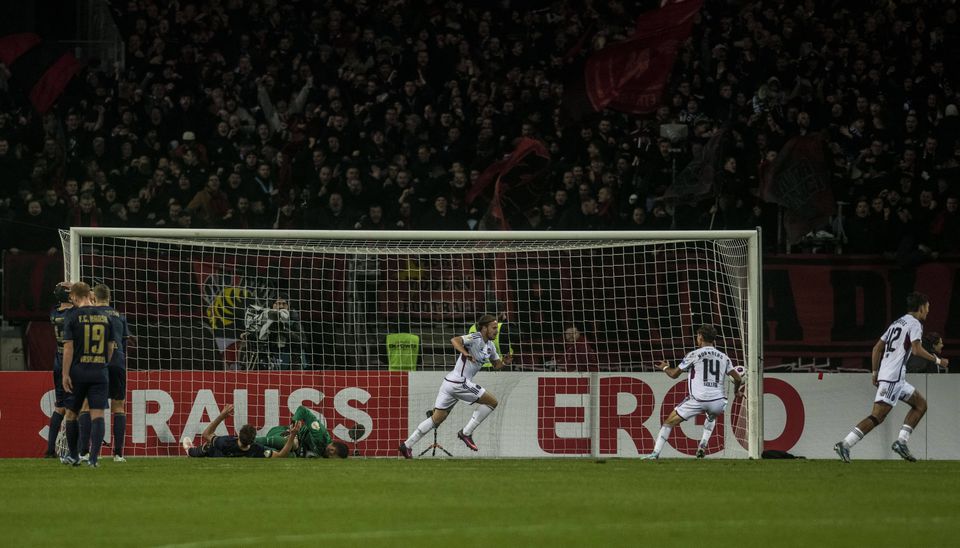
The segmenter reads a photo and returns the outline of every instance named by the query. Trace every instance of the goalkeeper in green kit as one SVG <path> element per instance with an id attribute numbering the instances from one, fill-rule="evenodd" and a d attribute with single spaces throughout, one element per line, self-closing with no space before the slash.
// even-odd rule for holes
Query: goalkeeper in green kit
<path id="1" fill-rule="evenodd" d="M 325 458 L 348 458 L 348 448 L 344 443 L 332 440 L 328 431 L 306 406 L 298 407 L 291 420 L 291 425 L 301 420 L 303 425 L 297 433 L 297 439 L 290 454 L 297 457 L 306 458 L 320 457 Z M 256 443 L 263 445 L 264 447 L 278 449 L 284 447 L 287 441 L 288 426 L 280 425 L 270 429 L 266 436 L 256 438 Z"/>

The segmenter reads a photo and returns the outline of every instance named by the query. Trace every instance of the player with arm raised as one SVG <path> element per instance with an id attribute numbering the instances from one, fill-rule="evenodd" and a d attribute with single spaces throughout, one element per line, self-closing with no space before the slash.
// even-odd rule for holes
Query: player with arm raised
<path id="1" fill-rule="evenodd" d="M 277 451 L 281 450 L 288 440 L 292 428 L 297 424 L 301 424 L 299 430 L 297 430 L 292 451 L 292 455 L 303 458 L 347 458 L 349 453 L 347 446 L 343 442 L 334 441 L 324 425 L 304 406 L 299 406 L 292 418 L 290 426 L 277 426 L 270 429 L 266 436 L 256 438 L 256 443 Z"/>
<path id="2" fill-rule="evenodd" d="M 906 365 L 913 353 L 944 367 L 949 365 L 948 359 L 935 356 L 922 347 L 922 321 L 926 319 L 930 308 L 928 296 L 914 291 L 908 295 L 906 301 L 908 313 L 893 322 L 873 347 L 872 354 L 872 383 L 878 387 L 870 415 L 859 422 L 853 430 L 841 441 L 835 444 L 834 449 L 844 462 L 850 462 L 850 449 L 868 433 L 882 422 L 898 401 L 905 401 L 910 407 L 897 439 L 890 448 L 904 459 L 911 462 L 916 460 L 907 446 L 910 435 L 927 410 L 927 401 L 906 379 Z"/>
<path id="3" fill-rule="evenodd" d="M 665 443 L 674 427 L 702 413 L 707 415 L 704 425 L 704 431 L 697 452 L 697 458 L 703 458 L 708 441 L 716 424 L 717 417 L 723 413 L 727 402 L 724 383 L 726 375 L 732 377 L 735 383 L 734 393 L 739 395 L 742 382 L 741 377 L 726 354 L 713 346 L 716 336 L 716 331 L 713 325 L 702 325 L 697 331 L 696 337 L 697 349 L 687 354 L 680 364 L 675 367 L 661 361 L 658 367 L 674 380 L 684 371 L 688 372 L 688 383 L 689 395 L 670 415 L 660 429 L 653 452 L 645 458 L 650 459 L 658 459 Z"/>
<path id="4" fill-rule="evenodd" d="M 62 382 L 64 390 L 69 394 L 66 407 L 66 432 L 71 455 L 64 462 L 79 466 L 77 415 L 86 399 L 89 404 L 91 420 L 91 447 L 88 465 L 97 468 L 99 454 L 105 432 L 104 411 L 107 407 L 109 385 L 107 366 L 120 338 L 120 328 L 116 319 L 106 314 L 104 309 L 95 306 L 91 289 L 86 283 L 79 282 L 71 285 L 70 296 L 76 310 L 70 313 L 64 325 L 64 344 Z"/>
<path id="5" fill-rule="evenodd" d="M 210 458 L 223 457 L 272 458 L 284 458 L 292 451 L 297 437 L 296 434 L 302 425 L 300 421 L 295 422 L 290 428 L 284 445 L 281 450 L 275 451 L 260 444 L 256 443 L 256 428 L 250 425 L 245 425 L 240 428 L 237 436 L 216 436 L 215 432 L 218 426 L 229 416 L 233 414 L 234 408 L 233 404 L 227 404 L 223 410 L 205 429 L 201 435 L 203 443 L 200 447 L 194 447 L 192 439 L 185 437 L 181 440 L 181 444 L 188 457 L 206 457 Z"/>
<path id="6" fill-rule="evenodd" d="M 474 383 L 473 379 L 485 361 L 489 360 L 496 369 L 501 369 L 504 365 L 493 343 L 497 334 L 498 324 L 496 317 L 484 314 L 476 323 L 477 331 L 467 335 L 454 337 L 450 342 L 459 355 L 452 371 L 445 376 L 437 397 L 432 415 L 420 423 L 407 440 L 399 446 L 399 452 L 405 458 L 412 458 L 412 447 L 425 435 L 444 422 L 450 411 L 458 401 L 479 404 L 466 426 L 458 433 L 458 437 L 471 451 L 479 451 L 472 439 L 472 434 L 475 430 L 498 405 L 497 399 L 485 389 Z"/>
<path id="7" fill-rule="evenodd" d="M 92 288 L 97 306 L 103 308 L 108 315 L 116 320 L 120 327 L 121 331 L 120 335 L 121 343 L 115 351 L 108 365 L 109 393 L 112 425 L 114 462 L 127 462 L 123 455 L 126 425 L 125 404 L 126 382 L 126 342 L 131 336 L 127 320 L 115 309 L 110 306 L 110 288 L 102 283 Z"/>
<path id="8" fill-rule="evenodd" d="M 50 319 L 53 326 L 57 347 L 54 359 L 53 372 L 55 399 L 55 407 L 50 419 L 48 434 L 48 444 L 45 457 L 57 457 L 56 442 L 66 410 L 65 405 L 67 395 L 63 388 L 62 375 L 64 336 L 64 324 L 67 314 L 73 307 L 69 297 L 70 283 L 60 283 L 53 291 L 58 304 L 51 310 Z"/>

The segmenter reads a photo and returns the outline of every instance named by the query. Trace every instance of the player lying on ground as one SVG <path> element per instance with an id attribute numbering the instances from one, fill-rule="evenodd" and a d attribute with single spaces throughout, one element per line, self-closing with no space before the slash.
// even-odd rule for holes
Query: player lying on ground
<path id="1" fill-rule="evenodd" d="M 295 437 L 291 455 L 303 458 L 312 458 L 316 457 L 329 458 L 348 458 L 348 447 L 344 443 L 333 441 L 325 426 L 304 406 L 299 406 L 292 418 L 290 426 L 277 426 L 270 429 L 266 436 L 256 438 L 255 443 L 271 449 L 279 451 L 286 445 L 290 432 L 295 424 L 302 424 Z"/>
<path id="2" fill-rule="evenodd" d="M 676 379 L 685 371 L 689 373 L 688 382 L 689 395 L 670 415 L 661 427 L 653 452 L 645 458 L 657 460 L 673 428 L 682 422 L 693 418 L 702 413 L 706 413 L 707 417 L 704 423 L 704 431 L 696 453 L 697 458 L 703 458 L 708 441 L 716 424 L 716 418 L 724 412 L 727 402 L 724 383 L 726 375 L 732 377 L 735 382 L 734 392 L 739 395 L 742 380 L 728 356 L 713 346 L 716 336 L 716 331 L 713 325 L 704 325 L 697 329 L 696 342 L 699 348 L 686 355 L 679 365 L 675 367 L 661 361 L 659 366 L 669 377 Z"/>
<path id="3" fill-rule="evenodd" d="M 496 317 L 490 315 L 483 315 L 476 324 L 478 329 L 475 333 L 454 337 L 450 342 L 459 355 L 452 371 L 446 375 L 437 396 L 432 416 L 421 422 L 406 441 L 399 446 L 399 452 L 405 458 L 412 458 L 412 447 L 426 434 L 444 422 L 450 411 L 458 401 L 464 401 L 470 404 L 479 403 L 478 407 L 467 424 L 458 434 L 458 438 L 463 441 L 468 448 L 474 451 L 479 450 L 472 438 L 472 433 L 493 411 L 498 403 L 496 397 L 472 381 L 484 362 L 490 361 L 496 369 L 501 369 L 504 364 L 496 350 L 493 342 L 497 334 L 498 325 Z"/>
<path id="4" fill-rule="evenodd" d="M 266 447 L 256 442 L 256 429 L 250 425 L 245 425 L 240 428 L 237 436 L 216 436 L 215 432 L 218 426 L 229 416 L 233 414 L 234 408 L 233 404 L 227 404 L 224 409 L 206 428 L 201 435 L 203 442 L 200 447 L 195 447 L 191 438 L 185 436 L 180 442 L 188 457 L 238 457 L 261 458 L 284 458 L 290 453 L 297 438 L 296 434 L 302 426 L 301 422 L 294 423 L 289 430 L 287 438 L 282 448 L 278 451 Z"/>
<path id="5" fill-rule="evenodd" d="M 866 435 L 882 422 L 899 400 L 911 406 L 897 438 L 890 448 L 908 462 L 916 461 L 907 445 L 910 435 L 927 410 L 927 402 L 920 392 L 906 380 L 906 365 L 912 354 L 916 354 L 943 367 L 948 367 L 949 361 L 929 353 L 922 346 L 922 326 L 920 322 L 926 319 L 930 308 L 928 296 L 915 292 L 908 294 L 906 303 L 908 313 L 892 323 L 873 347 L 872 354 L 872 383 L 878 388 L 870 415 L 859 422 L 845 438 L 834 446 L 834 450 L 844 462 L 850 462 L 850 449 Z"/>

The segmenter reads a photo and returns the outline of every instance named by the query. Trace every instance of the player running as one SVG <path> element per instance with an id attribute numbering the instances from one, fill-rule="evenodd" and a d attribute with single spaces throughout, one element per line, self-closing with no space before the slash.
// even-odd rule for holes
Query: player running
<path id="1" fill-rule="evenodd" d="M 906 365 L 913 353 L 942 367 L 949 366 L 949 359 L 935 356 L 922 347 L 922 321 L 926 319 L 930 308 L 928 296 L 914 291 L 907 296 L 906 303 L 908 312 L 890 325 L 874 346 L 872 352 L 872 383 L 878 388 L 870 415 L 859 422 L 843 440 L 835 444 L 834 450 L 844 462 L 850 463 L 850 449 L 884 420 L 898 401 L 905 401 L 912 408 L 907 414 L 897 439 L 890 448 L 904 459 L 911 462 L 917 461 L 907 446 L 910 435 L 927 410 L 927 402 L 920 392 L 906 380 Z"/>
<path id="2" fill-rule="evenodd" d="M 739 394 L 742 383 L 742 379 L 727 355 L 713 346 L 716 336 L 716 331 L 713 325 L 703 325 L 697 329 L 696 342 L 699 348 L 687 354 L 677 367 L 672 366 L 662 361 L 658 365 L 669 377 L 676 379 L 685 371 L 689 372 L 688 381 L 689 396 L 672 412 L 660 429 L 653 452 L 644 458 L 657 460 L 673 428 L 683 422 L 703 413 L 707 415 L 701 440 L 696 454 L 697 458 L 703 458 L 708 441 L 716 424 L 716 418 L 724 412 L 727 402 L 724 383 L 726 375 L 732 377 L 735 383 L 734 392 Z"/>
<path id="3" fill-rule="evenodd" d="M 497 399 L 485 389 L 472 381 L 484 362 L 490 361 L 496 369 L 501 369 L 504 364 L 494 345 L 498 327 L 497 318 L 491 315 L 483 315 L 476 324 L 478 331 L 451 339 L 451 344 L 460 354 L 452 371 L 447 374 L 439 390 L 432 415 L 419 424 L 407 440 L 399 445 L 399 452 L 406 459 L 412 458 L 412 447 L 425 435 L 444 422 L 450 411 L 458 401 L 480 404 L 465 427 L 457 435 L 471 451 L 479 451 L 472 438 L 472 433 L 493 411 L 498 405 Z"/>

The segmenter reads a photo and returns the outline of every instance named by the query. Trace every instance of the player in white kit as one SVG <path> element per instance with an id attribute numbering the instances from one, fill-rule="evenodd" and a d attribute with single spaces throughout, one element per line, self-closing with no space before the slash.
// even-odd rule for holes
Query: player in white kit
<path id="1" fill-rule="evenodd" d="M 872 382 L 878 388 L 870 415 L 861 421 L 845 438 L 834 446 L 835 451 L 844 462 L 850 462 L 850 449 L 868 433 L 882 422 L 899 400 L 911 406 L 897 439 L 890 448 L 910 463 L 916 460 L 907 445 L 910 435 L 927 410 L 927 401 L 906 379 L 906 365 L 913 353 L 944 367 L 948 366 L 949 360 L 931 354 L 922 347 L 922 326 L 920 322 L 926 319 L 929 312 L 929 298 L 921 293 L 913 292 L 908 295 L 906 301 L 908 313 L 893 322 L 873 347 L 872 354 Z"/>
<path id="2" fill-rule="evenodd" d="M 479 404 L 466 426 L 458 433 L 458 437 L 471 451 L 479 451 L 472 439 L 472 433 L 493 411 L 498 405 L 497 399 L 483 388 L 472 381 L 484 362 L 489 362 L 497 369 L 501 369 L 504 364 L 494 345 L 498 325 L 496 317 L 491 315 L 483 315 L 476 324 L 477 331 L 467 335 L 454 337 L 451 341 L 452 346 L 459 352 L 455 367 L 445 377 L 438 394 L 432 415 L 418 425 L 407 440 L 399 446 L 399 452 L 405 458 L 412 458 L 412 448 L 422 437 L 441 424 L 458 401 L 464 401 L 470 404 Z"/>
<path id="3" fill-rule="evenodd" d="M 704 325 L 697 329 L 696 337 L 697 349 L 687 354 L 678 366 L 672 366 L 662 361 L 657 366 L 670 377 L 676 380 L 684 371 L 688 372 L 688 396 L 670 415 L 660 429 L 653 452 L 645 459 L 658 459 L 665 443 L 674 427 L 705 412 L 708 417 L 704 423 L 704 431 L 696 453 L 697 458 L 703 458 L 708 441 L 716 424 L 716 418 L 723 413 L 727 402 L 724 383 L 726 376 L 733 377 L 735 384 L 734 392 L 738 394 L 743 380 L 727 355 L 713 346 L 716 336 L 716 331 L 713 325 Z"/>

